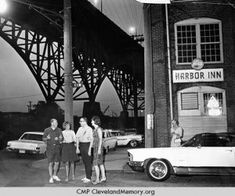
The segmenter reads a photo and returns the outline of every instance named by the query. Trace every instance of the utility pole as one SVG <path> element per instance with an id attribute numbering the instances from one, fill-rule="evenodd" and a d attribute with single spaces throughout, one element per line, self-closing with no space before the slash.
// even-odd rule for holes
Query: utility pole
<path id="1" fill-rule="evenodd" d="M 64 75 L 65 95 L 65 121 L 69 121 L 72 125 L 71 129 L 72 127 L 73 129 L 73 88 L 72 83 L 73 79 L 72 66 L 72 28 L 71 9 L 71 0 L 64 0 Z"/>
<path id="2" fill-rule="evenodd" d="M 103 13 L 103 0 L 101 0 L 101 13 Z"/>
<path id="3" fill-rule="evenodd" d="M 151 5 L 145 4 L 144 7 L 144 28 L 145 48 L 145 147 L 154 147 L 155 140 L 154 125 L 155 101 L 154 88 L 153 75 L 154 77 L 153 69 L 153 65 L 152 58 L 153 60 L 152 45 L 151 24 L 151 17 L 149 9 L 151 9 Z"/>
<path id="4" fill-rule="evenodd" d="M 28 109 L 28 113 L 30 113 L 32 110 L 32 101 L 29 101 L 29 104 L 27 105 Z"/>

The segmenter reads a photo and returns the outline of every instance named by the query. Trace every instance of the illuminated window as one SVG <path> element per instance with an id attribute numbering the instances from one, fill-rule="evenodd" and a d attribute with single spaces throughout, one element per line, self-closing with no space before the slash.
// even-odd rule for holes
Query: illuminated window
<path id="1" fill-rule="evenodd" d="M 223 94 L 221 93 L 205 93 L 203 94 L 204 106 L 204 112 L 206 115 L 213 116 L 218 116 L 222 115 L 223 111 Z"/>
<path id="2" fill-rule="evenodd" d="M 203 18 L 199 19 L 191 19 L 182 21 L 175 24 L 176 50 L 177 64 L 188 64 L 192 62 L 196 58 L 200 58 L 206 63 L 219 63 L 223 62 L 222 45 L 222 37 L 221 22 L 218 20 L 207 18 Z"/>

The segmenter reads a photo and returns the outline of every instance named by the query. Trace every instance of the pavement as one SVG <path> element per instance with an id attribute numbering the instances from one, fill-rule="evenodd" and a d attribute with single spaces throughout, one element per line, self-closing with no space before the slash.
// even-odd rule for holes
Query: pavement
<path id="1" fill-rule="evenodd" d="M 126 149 L 122 149 L 122 148 L 116 151 L 110 151 L 105 157 L 105 168 L 107 172 L 128 172 L 126 173 L 132 172 L 131 168 L 127 165 L 128 159 L 128 157 Z M 48 166 L 48 164 L 47 159 L 44 159 L 40 160 L 33 162 L 32 167 L 40 169 L 41 168 L 47 168 Z M 79 166 L 79 170 L 84 170 L 84 166 L 81 157 L 80 158 L 80 162 L 79 160 L 76 164 L 78 168 Z M 64 167 L 63 163 L 61 166 L 61 169 L 65 168 Z"/>
<path id="2" fill-rule="evenodd" d="M 125 148 L 120 148 L 115 151 L 110 151 L 105 157 L 105 165 L 106 173 L 107 175 L 116 173 L 119 174 L 123 174 L 134 173 L 134 171 L 127 165 L 128 157 L 127 152 Z M 84 177 L 85 175 L 85 170 L 83 162 L 80 156 L 80 160 L 76 163 L 75 175 L 76 177 L 74 182 L 72 181 L 69 182 L 69 185 L 75 184 L 78 185 L 80 179 Z M 48 164 L 47 159 L 41 159 L 43 160 L 34 161 L 32 164 L 32 168 L 43 171 L 44 170 L 48 168 Z M 62 184 L 64 184 L 63 180 L 65 179 L 65 167 L 63 163 L 61 163 L 60 170 L 57 175 L 62 179 Z"/>
<path id="3" fill-rule="evenodd" d="M 62 181 L 58 183 L 49 184 L 48 180 L 49 180 L 47 159 L 42 159 L 42 157 L 29 155 L 19 156 L 13 153 L 4 151 L 0 151 L 0 187 L 107 187 L 171 187 L 235 187 L 235 176 L 171 176 L 167 181 L 159 182 L 151 181 L 144 172 L 134 172 L 126 163 L 128 160 L 126 148 L 119 148 L 115 151 L 111 151 L 107 154 L 105 163 L 106 171 L 107 181 L 94 186 L 92 183 L 84 184 L 81 180 L 85 175 L 84 165 L 83 165 L 82 161 L 76 163 L 75 180 L 70 180 L 69 182 L 65 182 L 65 169 L 64 164 L 61 164 L 60 170 L 58 174 Z"/>

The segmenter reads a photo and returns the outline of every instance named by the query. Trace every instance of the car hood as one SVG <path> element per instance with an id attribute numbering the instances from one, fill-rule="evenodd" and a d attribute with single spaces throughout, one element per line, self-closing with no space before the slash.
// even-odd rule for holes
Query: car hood
<path id="1" fill-rule="evenodd" d="M 128 152 L 133 154 L 134 153 L 140 153 L 148 151 L 156 151 L 154 152 L 159 151 L 167 151 L 173 148 L 169 147 L 157 147 L 155 148 L 143 148 L 129 149 L 127 150 Z"/>
<path id="2" fill-rule="evenodd" d="M 127 151 L 132 154 L 137 156 L 141 156 L 140 155 L 144 157 L 144 156 L 148 157 L 150 156 L 157 155 L 161 157 L 165 157 L 169 155 L 173 156 L 172 155 L 176 156 L 184 151 L 190 151 L 190 148 L 192 147 L 161 147 L 158 147 L 154 148 L 144 148 L 128 149 Z"/>

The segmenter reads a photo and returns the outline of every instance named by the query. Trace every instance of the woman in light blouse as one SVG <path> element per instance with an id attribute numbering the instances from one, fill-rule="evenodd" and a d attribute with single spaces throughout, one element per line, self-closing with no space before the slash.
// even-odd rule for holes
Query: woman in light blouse
<path id="1" fill-rule="evenodd" d="M 172 137 L 171 142 L 171 147 L 177 147 L 181 146 L 181 142 L 183 137 L 183 133 L 184 131 L 182 127 L 180 126 L 179 125 L 179 121 L 177 120 L 172 120 L 172 124 L 171 133 Z"/>
<path id="2" fill-rule="evenodd" d="M 65 162 L 66 173 L 66 177 L 65 181 L 68 182 L 69 180 L 69 173 L 70 167 L 71 165 L 72 179 L 73 181 L 75 178 L 75 171 L 74 162 L 78 160 L 78 157 L 76 153 L 76 146 L 75 148 L 76 141 L 75 131 L 71 130 L 71 126 L 69 122 L 64 122 L 63 124 L 63 128 L 65 129 L 62 133 L 64 138 L 62 148 L 62 161 Z"/>

